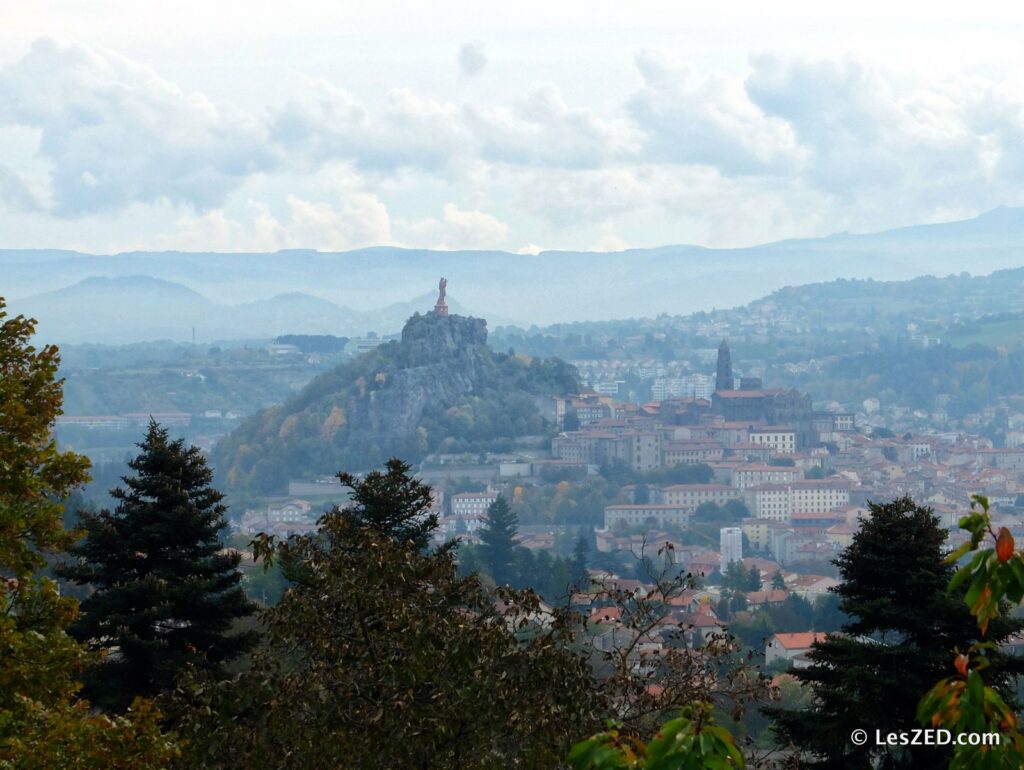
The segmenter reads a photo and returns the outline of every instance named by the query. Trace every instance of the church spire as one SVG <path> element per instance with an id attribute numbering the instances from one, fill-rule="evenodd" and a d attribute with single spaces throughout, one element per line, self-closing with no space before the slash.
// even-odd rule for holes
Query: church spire
<path id="1" fill-rule="evenodd" d="M 734 381 L 731 362 L 731 354 L 727 342 L 723 339 L 718 349 L 715 390 L 718 391 L 734 390 Z"/>

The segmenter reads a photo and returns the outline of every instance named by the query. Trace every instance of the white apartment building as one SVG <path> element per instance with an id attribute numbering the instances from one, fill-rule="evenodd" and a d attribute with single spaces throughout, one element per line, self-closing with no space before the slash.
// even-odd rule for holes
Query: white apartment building
<path id="1" fill-rule="evenodd" d="M 684 529 L 689 527 L 692 511 L 689 507 L 665 504 L 623 504 L 606 506 L 604 512 L 604 521 L 606 530 L 622 525 L 634 526 L 652 523 L 658 526 L 672 525 Z"/>
<path id="2" fill-rule="evenodd" d="M 849 488 L 845 483 L 830 481 L 800 481 L 787 484 L 766 484 L 748 489 L 748 504 L 754 516 L 758 518 L 785 522 L 789 522 L 793 513 L 823 512 L 835 510 L 849 505 Z"/>
<path id="3" fill-rule="evenodd" d="M 731 479 L 732 486 L 737 489 L 748 489 L 766 484 L 786 484 L 803 480 L 803 469 L 795 467 L 762 465 L 739 465 L 732 470 Z"/>
<path id="4" fill-rule="evenodd" d="M 749 431 L 748 442 L 764 446 L 779 454 L 792 454 L 796 452 L 796 431 L 790 428 L 772 427 L 765 427 L 761 428 L 753 428 Z"/>
<path id="5" fill-rule="evenodd" d="M 451 500 L 452 515 L 456 517 L 469 518 L 475 518 L 486 517 L 489 508 L 497 499 L 499 493 L 489 491 L 478 493 L 461 493 L 452 495 Z"/>
<path id="6" fill-rule="evenodd" d="M 711 502 L 721 505 L 733 499 L 738 499 L 742 497 L 736 490 L 728 486 L 720 484 L 678 484 L 664 487 L 660 489 L 660 499 L 663 504 L 685 508 L 693 511 L 704 503 Z"/>
<path id="7" fill-rule="evenodd" d="M 743 530 L 738 527 L 727 527 L 720 529 L 720 541 L 721 569 L 724 573 L 730 563 L 734 562 L 741 562 L 743 557 L 742 548 Z"/>

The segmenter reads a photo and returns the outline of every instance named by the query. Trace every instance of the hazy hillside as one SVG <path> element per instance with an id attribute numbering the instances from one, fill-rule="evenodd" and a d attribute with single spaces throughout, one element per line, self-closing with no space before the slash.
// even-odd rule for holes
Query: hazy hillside
<path id="1" fill-rule="evenodd" d="M 208 340 L 225 334 L 252 331 L 255 318 L 261 335 L 295 331 L 353 335 L 369 330 L 396 331 L 412 310 L 429 310 L 438 277 L 444 275 L 467 308 L 487 315 L 496 326 L 508 319 L 524 324 L 676 314 L 745 304 L 784 286 L 847 278 L 893 280 L 961 272 L 967 264 L 976 275 L 1024 264 L 1024 208 L 998 208 L 971 220 L 911 227 L 874 234 L 792 240 L 740 249 L 708 249 L 695 246 L 670 246 L 613 253 L 553 252 L 525 255 L 502 252 L 444 252 L 383 247 L 340 253 L 289 251 L 266 254 L 143 252 L 104 256 L 52 251 L 0 251 L 4 292 L 14 310 L 30 309 L 45 318 L 66 296 L 49 293 L 89 278 L 145 276 L 179 284 L 222 306 L 239 306 L 236 312 L 204 316 L 197 304 L 177 310 L 174 302 L 168 303 L 177 339 L 189 338 L 193 324 L 199 339 Z M 125 295 L 104 313 L 130 330 L 152 335 L 135 299 Z M 87 317 L 76 327 L 49 326 L 60 342 L 67 333 L 77 339 L 102 339 L 103 329 L 90 330 Z M 301 328 L 279 328 L 291 316 Z M 308 298 L 279 299 L 290 294 L 306 294 Z M 252 304 L 278 297 L 270 306 Z"/>
<path id="2" fill-rule="evenodd" d="M 91 277 L 65 288 L 10 302 L 11 311 L 38 318 L 38 334 L 45 340 L 63 343 L 125 344 L 156 340 L 189 341 L 194 333 L 197 340 L 272 338 L 284 334 L 328 334 L 359 336 L 371 331 L 387 334 L 396 333 L 412 313 L 431 309 L 436 295 L 424 295 L 414 300 L 362 312 L 301 292 L 282 294 L 233 306 L 214 302 L 181 284 L 145 276 L 128 276 L 115 278 Z M 465 311 L 461 304 L 449 296 L 448 305 L 455 312 Z"/>
<path id="3" fill-rule="evenodd" d="M 403 329 L 401 341 L 393 341 L 321 375 L 285 404 L 258 412 L 216 446 L 213 461 L 222 482 L 229 490 L 265 493 L 280 489 L 291 478 L 332 475 L 342 468 L 358 470 L 378 465 L 392 455 L 416 462 L 431 450 L 468 451 L 496 447 L 518 436 L 544 434 L 551 428 L 538 406 L 536 398 L 579 389 L 574 369 L 558 359 L 524 359 L 493 352 L 487 345 L 486 321 L 456 315 L 443 317 L 430 313 L 411 317 Z"/>

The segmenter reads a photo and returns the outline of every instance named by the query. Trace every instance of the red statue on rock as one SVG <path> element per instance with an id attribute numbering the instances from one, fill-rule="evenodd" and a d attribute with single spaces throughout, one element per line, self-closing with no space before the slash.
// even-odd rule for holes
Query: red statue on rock
<path id="1" fill-rule="evenodd" d="M 442 316 L 448 316 L 448 307 L 445 301 L 446 294 L 447 280 L 446 278 L 442 277 L 439 282 L 439 296 L 434 308 L 434 312 Z"/>

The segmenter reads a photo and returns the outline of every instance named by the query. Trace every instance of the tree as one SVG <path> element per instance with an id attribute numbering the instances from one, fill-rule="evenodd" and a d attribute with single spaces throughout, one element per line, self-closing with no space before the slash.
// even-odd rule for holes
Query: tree
<path id="1" fill-rule="evenodd" d="M 567 411 L 563 419 L 563 430 L 567 432 L 579 431 L 581 424 L 578 416 L 575 411 Z"/>
<path id="2" fill-rule="evenodd" d="M 587 571 L 587 560 L 589 549 L 587 539 L 581 535 L 575 545 L 570 565 L 571 579 L 573 585 L 585 591 L 589 588 L 589 575 Z"/>
<path id="3" fill-rule="evenodd" d="M 415 767 L 445 768 L 556 767 L 576 738 L 598 728 L 609 712 L 594 681 L 588 658 L 573 646 L 580 620 L 571 609 L 544 610 L 534 593 L 500 589 L 493 597 L 475 574 L 459 577 L 454 543 L 424 552 L 410 539 L 397 539 L 336 509 L 322 517 L 320 533 L 283 540 L 260 536 L 254 545 L 257 558 L 302 565 L 303 579 L 261 616 L 268 630 L 266 647 L 256 652 L 250 665 L 230 681 L 200 675 L 182 684 L 176 695 L 175 723 L 187 742 L 183 767 L 364 768 Z M 394 504 L 395 517 L 402 518 L 401 499 L 401 483 Z"/>
<path id="4" fill-rule="evenodd" d="M 649 743 L 621 736 L 617 729 L 601 733 L 575 745 L 568 758 L 569 766 L 575 770 L 703 770 L 707 768 L 735 768 L 739 770 L 746 767 L 745 759 L 729 731 L 714 722 L 712 707 L 708 704 L 697 704 L 683 708 L 680 716 L 665 723 Z"/>
<path id="5" fill-rule="evenodd" d="M 792 673 L 814 693 L 815 706 L 808 710 L 771 710 L 780 735 L 810 756 L 808 767 L 855 767 L 932 768 L 946 766 L 952 751 L 947 747 L 921 746 L 876 746 L 873 740 L 858 748 L 848 740 L 852 725 L 866 730 L 869 735 L 915 729 L 917 701 L 946 670 L 954 648 L 966 649 L 979 637 L 961 597 L 946 592 L 953 568 L 943 562 L 946 535 L 931 510 L 905 497 L 886 504 L 870 504 L 871 516 L 836 562 L 843 582 L 834 589 L 840 601 L 839 609 L 848 616 L 840 636 L 830 636 L 815 645 L 809 655 L 812 665 Z M 1024 661 L 993 652 L 984 678 L 1005 693 L 1013 676 L 1024 671 Z M 989 626 L 989 640 L 999 643 L 1021 628 L 1021 623 L 1000 614 Z"/>
<path id="6" fill-rule="evenodd" d="M 425 548 L 429 541 L 430 533 L 437 528 L 438 520 L 436 514 L 430 512 L 433 504 L 432 489 L 410 475 L 411 465 L 393 456 L 387 461 L 385 472 L 374 470 L 361 480 L 346 471 L 337 475 L 342 485 L 352 489 L 350 505 L 340 514 L 357 526 L 368 526 L 385 535 L 401 542 L 407 541 L 419 548 Z"/>
<path id="7" fill-rule="evenodd" d="M 1014 770 L 1024 765 L 1024 738 L 1012 699 L 1009 703 L 998 690 L 985 683 L 982 673 L 992 664 L 988 654 L 995 645 L 985 640 L 964 650 L 957 649 L 951 667 L 956 673 L 939 681 L 920 701 L 917 715 L 921 724 L 947 730 L 950 734 L 987 733 L 988 740 L 977 745 L 967 742 L 956 747 L 949 768 L 956 770 Z M 971 513 L 959 520 L 959 527 L 970 535 L 970 539 L 946 558 L 945 563 L 956 564 L 969 554 L 974 555 L 958 567 L 949 585 L 950 592 L 966 586 L 964 602 L 984 639 L 992 624 L 1005 610 L 1008 600 L 1018 605 L 1024 597 L 1024 553 L 1017 550 L 1015 540 L 1009 529 L 1001 527 L 997 533 L 992 524 L 988 499 L 982 495 L 972 495 Z M 1020 679 L 1016 686 L 1020 695 Z M 983 544 L 995 547 L 982 548 Z"/>
<path id="8" fill-rule="evenodd" d="M 91 585 L 96 591 L 82 602 L 82 613 L 71 629 L 75 636 L 108 656 L 88 674 L 85 686 L 96 702 L 111 710 L 124 710 L 136 696 L 152 696 L 171 691 L 178 674 L 188 665 L 216 671 L 254 644 L 255 632 L 230 633 L 235 621 L 255 611 L 240 586 L 239 553 L 223 551 L 219 537 L 226 524 L 221 494 L 210 486 L 211 472 L 200 450 L 169 439 L 167 431 L 151 420 L 139 455 L 128 463 L 134 474 L 123 477 L 124 486 L 110 492 L 118 502 L 116 510 L 83 515 L 85 538 L 70 551 L 75 558 L 61 567 L 61 574 L 78 583 Z"/>
<path id="9" fill-rule="evenodd" d="M 786 586 L 784 578 L 782 574 L 781 570 L 775 572 L 773 576 L 771 585 L 772 589 L 779 590 L 785 590 Z"/>
<path id="10" fill-rule="evenodd" d="M 62 382 L 56 378 L 60 358 L 56 346 L 36 348 L 29 343 L 35 332 L 35 322 L 22 316 L 8 317 L 0 297 L 0 766 L 32 770 L 48 768 L 131 768 L 164 766 L 174 753 L 173 743 L 159 732 L 159 714 L 150 703 L 138 701 L 129 715 L 112 719 L 92 712 L 88 702 L 78 698 L 78 675 L 92 656 L 66 633 L 77 612 L 77 601 L 60 595 L 55 582 L 39 574 L 50 556 L 73 542 L 74 534 L 64 529 L 62 503 L 74 489 L 88 480 L 88 460 L 78 454 L 60 451 L 50 431 L 62 404 Z"/>
<path id="11" fill-rule="evenodd" d="M 739 561 L 732 561 L 727 566 L 723 578 L 723 587 L 745 592 L 761 590 L 761 577 L 760 572 L 756 566 L 752 565 L 749 570 Z"/>
<path id="12" fill-rule="evenodd" d="M 633 503 L 639 505 L 645 505 L 651 502 L 650 488 L 646 484 L 640 483 L 635 486 L 633 497 Z"/>
<path id="13" fill-rule="evenodd" d="M 516 582 L 515 565 L 515 553 L 518 518 L 504 497 L 499 495 L 488 509 L 488 522 L 480 531 L 481 545 L 481 559 L 486 570 L 499 586 Z"/>

